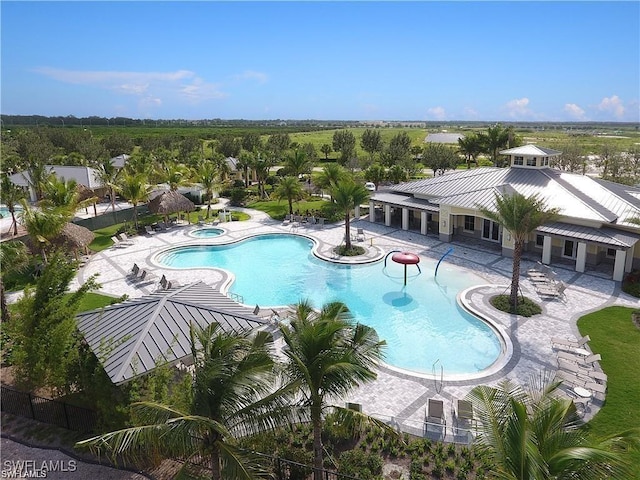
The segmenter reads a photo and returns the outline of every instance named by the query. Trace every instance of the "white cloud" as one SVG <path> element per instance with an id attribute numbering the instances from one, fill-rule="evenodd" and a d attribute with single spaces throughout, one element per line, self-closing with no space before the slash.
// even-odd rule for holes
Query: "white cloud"
<path id="1" fill-rule="evenodd" d="M 464 110 L 465 119 L 475 119 L 479 118 L 479 114 L 478 111 L 472 108 L 468 107 L 467 106 Z"/>
<path id="2" fill-rule="evenodd" d="M 529 99 L 525 97 L 521 98 L 512 100 L 506 103 L 506 107 L 507 113 L 510 117 L 515 118 L 520 118 L 529 117 L 533 114 L 528 108 L 529 103 Z"/>
<path id="3" fill-rule="evenodd" d="M 435 106 L 437 107 L 428 108 L 427 113 L 429 119 L 438 120 L 442 120 L 446 119 L 446 112 L 444 108 L 440 106 Z"/>
<path id="4" fill-rule="evenodd" d="M 612 114 L 616 118 L 620 119 L 624 116 L 625 110 L 621 100 L 616 94 L 608 98 L 605 96 L 597 107 L 600 111 Z"/>
<path id="5" fill-rule="evenodd" d="M 235 75 L 234 78 L 238 80 L 254 80 L 261 84 L 267 82 L 269 77 L 266 73 L 249 70 L 247 70 L 240 74 Z"/>
<path id="6" fill-rule="evenodd" d="M 563 111 L 569 115 L 573 120 L 578 120 L 582 121 L 587 119 L 585 115 L 585 110 L 578 106 L 577 104 L 568 103 L 564 105 Z"/>
<path id="7" fill-rule="evenodd" d="M 122 94 L 138 96 L 148 96 L 150 91 L 156 91 L 152 103 L 158 105 L 163 103 L 162 98 L 185 97 L 193 103 L 211 99 L 221 98 L 226 96 L 218 84 L 206 82 L 193 71 L 185 70 L 179 70 L 167 72 L 137 72 L 115 71 L 90 71 L 57 69 L 48 67 L 42 67 L 34 70 L 36 72 L 61 82 L 79 85 L 86 85 L 113 91 Z M 151 101 L 147 97 L 142 103 Z"/>

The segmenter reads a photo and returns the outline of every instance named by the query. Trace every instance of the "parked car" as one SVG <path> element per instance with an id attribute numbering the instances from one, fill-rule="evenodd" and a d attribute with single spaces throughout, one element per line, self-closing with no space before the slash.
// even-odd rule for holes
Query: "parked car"
<path id="1" fill-rule="evenodd" d="M 376 190 L 376 186 L 375 183 L 371 182 L 366 182 L 364 186 L 365 188 L 366 189 L 370 191 L 374 191 Z"/>

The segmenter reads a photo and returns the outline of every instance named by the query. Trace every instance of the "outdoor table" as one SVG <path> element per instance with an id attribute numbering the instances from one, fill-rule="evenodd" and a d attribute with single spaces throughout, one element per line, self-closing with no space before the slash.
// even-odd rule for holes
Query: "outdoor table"
<path id="1" fill-rule="evenodd" d="M 578 386 L 577 386 L 573 388 L 573 391 L 579 396 L 583 398 L 590 398 L 592 395 L 590 391 L 585 388 Z"/>

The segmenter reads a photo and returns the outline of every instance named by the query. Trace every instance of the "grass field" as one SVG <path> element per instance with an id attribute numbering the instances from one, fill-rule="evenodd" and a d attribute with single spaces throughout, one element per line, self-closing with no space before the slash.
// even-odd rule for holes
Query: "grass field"
<path id="1" fill-rule="evenodd" d="M 631 320 L 631 308 L 613 306 L 581 317 L 578 321 L 578 327 L 582 335 L 589 335 L 591 339 L 589 343 L 592 352 L 602 355 L 601 367 L 608 376 L 608 388 L 605 405 L 587 425 L 590 435 L 601 437 L 621 432 L 633 427 L 640 428 L 640 329 L 636 328 Z M 633 459 L 635 467 L 635 479 L 640 480 L 640 452 L 635 452 Z"/>

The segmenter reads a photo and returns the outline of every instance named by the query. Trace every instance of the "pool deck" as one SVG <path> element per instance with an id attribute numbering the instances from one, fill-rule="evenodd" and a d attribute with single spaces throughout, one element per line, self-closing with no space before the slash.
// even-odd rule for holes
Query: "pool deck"
<path id="1" fill-rule="evenodd" d="M 477 384 L 493 385 L 506 379 L 525 385 L 534 373 L 558 370 L 550 337 L 579 337 L 576 322 L 583 314 L 612 305 L 639 307 L 638 300 L 622 292 L 618 283 L 597 272 L 577 273 L 569 266 L 552 266 L 557 275 L 568 287 L 562 299 L 543 299 L 538 296 L 531 282 L 524 275 L 521 280 L 522 292 L 543 306 L 543 315 L 525 318 L 496 311 L 487 301 L 492 296 L 509 290 L 512 260 L 480 245 L 441 242 L 438 238 L 370 222 L 364 218 L 352 222 L 353 234 L 358 227 L 364 229 L 365 240 L 353 244 L 365 246 L 367 253 L 359 257 L 337 259 L 331 249 L 344 241 L 344 224 L 317 226 L 303 224 L 296 228 L 273 220 L 265 214 L 254 210 L 233 208 L 250 213 L 250 221 L 220 223 L 216 227 L 224 230 L 225 234 L 208 239 L 198 239 L 187 234 L 198 225 L 180 225 L 165 232 L 135 237 L 133 245 L 123 248 L 111 248 L 94 255 L 79 272 L 77 281 L 81 282 L 97 272 L 102 293 L 118 296 L 126 294 L 133 299 L 154 292 L 162 275 L 183 285 L 200 279 L 216 289 L 225 289 L 230 276 L 216 269 L 196 269 L 182 270 L 163 267 L 153 263 L 152 257 L 162 249 L 178 245 L 219 244 L 242 239 L 252 235 L 270 233 L 295 233 L 313 238 L 316 242 L 316 255 L 332 261 L 369 262 L 378 260 L 392 250 L 407 250 L 437 260 L 452 246 L 455 250 L 446 258 L 446 262 L 468 269 L 486 280 L 486 284 L 467 291 L 465 301 L 482 316 L 492 319 L 501 331 L 508 333 L 513 355 L 483 378 L 441 379 L 438 368 L 437 375 L 416 375 L 381 366 L 377 380 L 359 388 L 343 401 L 361 404 L 364 412 L 386 421 L 393 420 L 406 431 L 424 433 L 425 407 L 429 398 L 444 400 L 446 417 L 446 430 L 434 425 L 427 434 L 435 438 L 445 433 L 449 440 L 454 435 L 452 411 L 455 399 L 462 399 Z M 127 276 L 134 262 L 154 275 L 144 284 L 128 281 Z M 588 420 L 599 410 L 605 397 L 597 393 L 588 403 L 584 419 Z M 522 272 L 534 266 L 534 261 L 523 259 Z"/>

